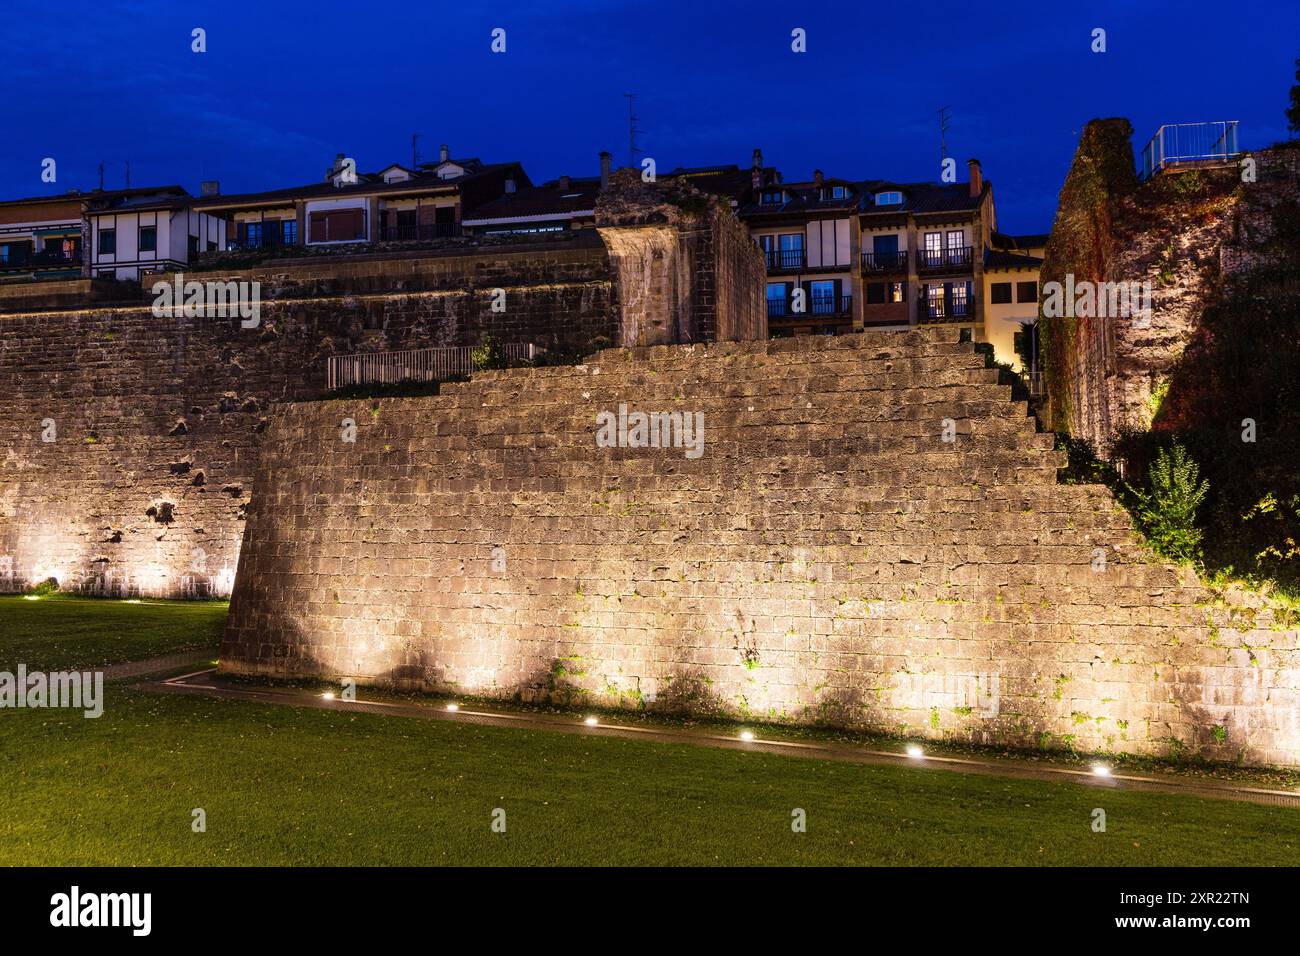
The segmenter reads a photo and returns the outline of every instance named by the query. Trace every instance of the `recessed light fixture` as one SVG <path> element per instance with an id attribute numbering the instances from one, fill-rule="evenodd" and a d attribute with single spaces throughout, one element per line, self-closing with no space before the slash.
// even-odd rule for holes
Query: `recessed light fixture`
<path id="1" fill-rule="evenodd" d="M 918 745 L 912 744 L 907 746 L 906 751 L 907 756 L 914 759 L 921 759 L 924 755 L 923 749 Z"/>

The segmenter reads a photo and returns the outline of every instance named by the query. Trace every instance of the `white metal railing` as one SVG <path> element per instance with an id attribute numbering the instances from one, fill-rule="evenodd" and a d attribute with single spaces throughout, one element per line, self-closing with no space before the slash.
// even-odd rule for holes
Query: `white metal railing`
<path id="1" fill-rule="evenodd" d="M 1225 162 L 1240 155 L 1238 140 L 1238 121 L 1185 124 L 1171 124 L 1160 127 L 1144 149 L 1142 155 L 1142 179 L 1148 179 L 1164 168 L 1181 164 L 1218 161 Z"/>
<path id="2" fill-rule="evenodd" d="M 477 347 L 444 347 L 330 356 L 327 361 L 327 388 L 331 390 L 353 385 L 390 384 L 404 381 L 433 382 L 470 374 L 474 369 L 473 354 Z M 507 362 L 535 359 L 541 350 L 534 343 L 508 343 L 503 347 Z"/>

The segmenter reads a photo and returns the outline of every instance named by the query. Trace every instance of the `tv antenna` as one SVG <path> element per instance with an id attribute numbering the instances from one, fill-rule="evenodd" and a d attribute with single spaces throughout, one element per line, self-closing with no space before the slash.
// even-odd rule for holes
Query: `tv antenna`
<path id="1" fill-rule="evenodd" d="M 950 117 L 949 107 L 944 106 L 937 111 L 939 115 L 941 154 L 941 165 L 948 157 L 946 149 L 946 134 L 950 127 L 951 115 Z"/>
<path id="2" fill-rule="evenodd" d="M 99 181 L 99 190 L 103 192 L 104 186 L 105 164 L 102 159 L 98 165 Z"/>
<path id="3" fill-rule="evenodd" d="M 412 171 L 414 172 L 418 167 L 418 156 L 417 145 L 420 134 L 414 132 L 411 137 L 412 161 Z"/>
<path id="4" fill-rule="evenodd" d="M 637 94 L 633 93 L 623 93 L 628 102 L 628 165 L 630 169 L 636 166 L 636 155 L 641 151 L 635 137 L 642 131 L 636 125 L 638 119 L 634 111 L 634 101 Z"/>
<path id="5" fill-rule="evenodd" d="M 125 160 L 125 188 L 130 190 L 130 162 Z"/>

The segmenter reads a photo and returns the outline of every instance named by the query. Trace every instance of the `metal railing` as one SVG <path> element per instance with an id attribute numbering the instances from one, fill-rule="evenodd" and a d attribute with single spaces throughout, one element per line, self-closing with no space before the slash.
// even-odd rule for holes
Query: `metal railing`
<path id="1" fill-rule="evenodd" d="M 459 237 L 462 233 L 460 223 L 435 223 L 390 225 L 381 221 L 380 241 L 409 241 Z"/>
<path id="2" fill-rule="evenodd" d="M 861 253 L 863 270 L 867 272 L 890 273 L 906 273 L 908 269 L 908 251 L 896 251 L 894 252 L 865 252 Z"/>
<path id="3" fill-rule="evenodd" d="M 764 250 L 768 272 L 791 271 L 797 271 L 805 268 L 806 258 L 806 253 L 803 248 L 784 250 Z"/>
<path id="4" fill-rule="evenodd" d="M 968 246 L 939 249 L 922 249 L 917 252 L 917 269 L 919 273 L 959 269 L 967 269 L 971 267 L 973 248 Z"/>
<path id="5" fill-rule="evenodd" d="M 420 382 L 442 381 L 474 372 L 474 346 L 418 349 L 330 356 L 327 360 L 327 386 L 329 390 L 355 385 L 392 384 L 405 381 Z M 541 350 L 534 343 L 509 343 L 504 346 L 505 359 L 510 362 L 536 359 Z"/>
<path id="6" fill-rule="evenodd" d="M 963 301 L 955 301 L 949 298 L 944 301 L 941 307 L 933 306 L 927 301 L 918 302 L 918 321 L 925 323 L 935 323 L 949 321 L 960 321 L 970 318 L 974 313 L 973 305 L 969 300 Z"/>
<path id="7" fill-rule="evenodd" d="M 1141 179 L 1147 180 L 1163 169 L 1181 165 L 1225 163 L 1240 155 L 1238 139 L 1238 121 L 1224 121 L 1187 124 L 1169 124 L 1160 127 L 1143 150 Z"/>
<path id="8" fill-rule="evenodd" d="M 813 296 L 809 298 L 803 310 L 795 310 L 791 301 L 786 299 L 767 299 L 767 311 L 769 318 L 800 318 L 808 316 L 845 315 L 852 313 L 852 295 L 842 295 L 840 296 Z"/>
<path id="9" fill-rule="evenodd" d="M 0 259 L 0 271 L 31 271 L 45 269 L 62 269 L 77 268 L 81 266 L 83 260 L 80 251 L 70 256 L 59 252 L 42 251 L 21 256 L 12 256 L 9 260 Z"/>
<path id="10" fill-rule="evenodd" d="M 258 238 L 230 239 L 225 243 L 228 251 L 238 251 L 258 249 L 273 249 L 298 245 L 296 242 L 284 242 L 280 236 L 271 234 L 265 234 Z"/>

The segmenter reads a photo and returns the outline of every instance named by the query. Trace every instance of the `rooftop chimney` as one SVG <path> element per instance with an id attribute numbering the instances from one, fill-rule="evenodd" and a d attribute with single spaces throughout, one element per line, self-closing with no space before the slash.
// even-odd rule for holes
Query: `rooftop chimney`
<path id="1" fill-rule="evenodd" d="M 559 186 L 562 191 L 567 192 L 570 188 L 570 178 L 566 175 L 559 176 L 558 182 Z"/>
<path id="2" fill-rule="evenodd" d="M 820 187 L 823 183 L 824 179 L 823 170 L 818 169 L 814 170 L 813 179 L 815 184 Z"/>
<path id="3" fill-rule="evenodd" d="M 599 154 L 600 158 L 600 188 L 603 190 L 608 187 L 612 164 L 612 156 L 608 151 L 603 151 Z"/>
<path id="4" fill-rule="evenodd" d="M 972 198 L 976 198 L 982 193 L 982 173 L 980 163 L 978 159 L 968 159 L 969 179 L 969 193 Z"/>
<path id="5" fill-rule="evenodd" d="M 200 195 L 205 197 L 210 196 L 215 196 L 220 195 L 220 186 L 219 181 L 202 181 L 200 185 Z"/>
<path id="6" fill-rule="evenodd" d="M 752 168 L 758 170 L 762 168 L 762 158 L 761 149 L 755 148 L 752 154 Z"/>
<path id="7" fill-rule="evenodd" d="M 449 159 L 449 147 L 446 143 L 439 146 L 439 162 L 447 162 Z"/>

